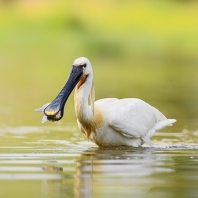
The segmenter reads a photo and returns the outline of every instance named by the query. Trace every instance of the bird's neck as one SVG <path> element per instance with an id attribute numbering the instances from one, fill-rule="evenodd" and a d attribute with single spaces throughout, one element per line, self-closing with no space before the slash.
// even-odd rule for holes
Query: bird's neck
<path id="1" fill-rule="evenodd" d="M 85 77 L 87 78 L 82 78 L 82 82 L 80 81 L 77 85 L 76 87 L 74 96 L 75 110 L 78 121 L 82 122 L 80 123 L 85 123 L 89 122 L 92 118 L 93 116 L 93 112 L 91 108 L 88 103 L 88 99 L 92 88 L 92 82 L 93 80 L 92 75 L 89 75 Z"/>

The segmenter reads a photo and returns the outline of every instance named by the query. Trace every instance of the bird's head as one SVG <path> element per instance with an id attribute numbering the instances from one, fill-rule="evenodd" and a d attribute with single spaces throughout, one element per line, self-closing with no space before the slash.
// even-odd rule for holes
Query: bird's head
<path id="1" fill-rule="evenodd" d="M 64 107 L 67 100 L 72 91 L 77 84 L 77 88 L 80 88 L 83 83 L 85 82 L 88 75 L 92 74 L 92 69 L 90 61 L 86 58 L 85 57 L 82 57 L 78 58 L 74 61 L 70 75 L 68 80 L 63 88 L 57 96 L 50 104 L 46 105 L 39 109 L 44 113 L 43 121 L 48 121 L 46 120 L 53 121 L 57 121 L 61 119 L 63 117 L 64 113 Z"/>
<path id="2" fill-rule="evenodd" d="M 84 76 L 88 75 L 92 73 L 92 67 L 90 62 L 87 58 L 83 57 L 79 57 L 81 58 L 78 58 L 74 61 L 73 66 L 74 67 L 81 67 L 82 69 L 83 76 Z"/>

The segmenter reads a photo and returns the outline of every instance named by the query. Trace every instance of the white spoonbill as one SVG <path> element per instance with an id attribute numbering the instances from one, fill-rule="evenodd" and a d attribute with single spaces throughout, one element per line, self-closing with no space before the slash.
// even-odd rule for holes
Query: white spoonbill
<path id="1" fill-rule="evenodd" d="M 83 56 L 75 60 L 68 80 L 64 87 L 55 99 L 50 103 L 44 105 L 40 108 L 34 110 L 43 112 L 44 116 L 43 117 L 42 122 L 48 121 L 59 121 L 63 116 L 65 104 L 70 94 L 75 87 L 74 101 L 75 105 L 75 111 L 77 118 L 77 122 L 80 129 L 87 137 L 89 139 L 94 142 L 99 146 L 103 147 L 120 146 L 129 146 L 138 147 L 145 143 L 152 147 L 150 139 L 156 131 L 161 129 L 167 126 L 171 126 L 177 120 L 173 119 L 168 119 L 158 110 L 142 100 L 134 98 L 128 98 L 124 99 L 110 98 L 102 99 L 95 101 L 95 97 L 92 66 L 89 60 Z M 88 99 L 90 95 L 90 107 L 88 104 Z"/>

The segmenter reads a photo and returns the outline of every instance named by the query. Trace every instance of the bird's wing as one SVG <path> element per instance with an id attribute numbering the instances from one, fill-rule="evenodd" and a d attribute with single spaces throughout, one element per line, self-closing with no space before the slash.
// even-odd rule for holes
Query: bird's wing
<path id="1" fill-rule="evenodd" d="M 165 120 L 167 120 L 165 116 L 160 112 L 156 109 L 145 102 L 139 99 L 121 99 L 123 100 L 118 100 L 111 111 L 108 116 L 109 118 L 109 123 L 110 127 L 128 137 L 141 138 L 145 137 L 155 126 L 158 122 Z"/>

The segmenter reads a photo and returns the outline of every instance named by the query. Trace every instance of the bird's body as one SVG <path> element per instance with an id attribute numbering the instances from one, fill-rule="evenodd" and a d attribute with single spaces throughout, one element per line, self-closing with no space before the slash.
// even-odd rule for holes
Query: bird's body
<path id="1" fill-rule="evenodd" d="M 75 69 L 83 66 L 82 75 L 76 83 L 75 94 L 74 93 L 75 112 L 77 117 L 77 121 L 79 128 L 87 137 L 89 139 L 94 142 L 99 146 L 105 147 L 118 146 L 132 146 L 136 147 L 140 146 L 145 143 L 152 146 L 150 139 L 156 131 L 161 129 L 167 126 L 171 126 L 176 120 L 172 119 L 168 119 L 158 110 L 147 103 L 139 99 L 133 98 L 120 99 L 112 98 L 101 99 L 94 102 L 95 98 L 93 79 L 93 74 L 91 65 L 88 59 L 82 57 L 75 60 L 73 66 Z M 57 100 L 61 100 L 58 97 L 47 108 L 40 109 L 40 111 L 43 111 L 48 120 L 56 119 L 52 116 L 63 115 L 61 109 L 57 110 Z M 91 104 L 89 107 L 88 103 L 89 95 Z M 72 71 L 70 76 L 76 73 Z M 56 108 L 54 108 L 54 104 L 56 104 Z"/>
<path id="2" fill-rule="evenodd" d="M 90 94 L 92 87 L 92 77 L 88 76 L 86 80 L 80 87 L 76 86 L 74 97 L 75 109 L 76 114 L 77 118 L 77 122 L 80 129 L 87 137 L 98 145 L 103 147 L 112 146 L 117 146 L 121 145 L 126 146 L 132 146 L 136 147 L 141 145 L 145 142 L 151 146 L 150 138 L 155 132 L 157 123 L 164 121 L 158 130 L 168 125 L 170 125 L 173 120 L 169 120 L 160 112 L 155 108 L 151 106 L 147 103 L 139 99 L 133 98 L 128 98 L 120 100 L 116 98 L 108 98 L 102 99 L 95 101 L 94 106 L 94 112 L 92 111 L 91 106 L 88 106 L 88 98 Z"/>

